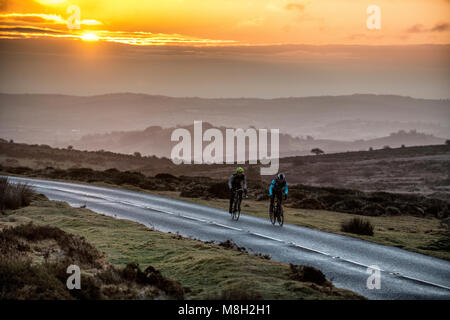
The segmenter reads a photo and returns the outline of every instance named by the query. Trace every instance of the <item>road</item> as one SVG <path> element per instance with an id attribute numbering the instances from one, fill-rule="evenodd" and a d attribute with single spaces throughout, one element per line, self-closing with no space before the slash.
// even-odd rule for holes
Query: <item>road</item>
<path id="1" fill-rule="evenodd" d="M 232 221 L 229 214 L 222 210 L 181 201 L 143 193 L 119 189 L 36 179 L 9 177 L 12 182 L 25 182 L 33 186 L 36 191 L 44 194 L 52 200 L 64 201 L 75 207 L 85 205 L 93 211 L 118 218 L 136 221 L 156 230 L 175 233 L 200 240 L 221 242 L 229 239 L 241 247 L 245 247 L 249 252 L 267 254 L 274 260 L 300 265 L 309 265 L 320 269 L 337 287 L 349 289 L 371 299 L 450 299 L 450 262 L 393 247 L 385 246 L 345 236 L 328 233 L 294 225 L 286 224 L 282 227 L 274 226 L 266 219 L 242 214 L 239 221 Z M 367 280 L 370 275 L 366 269 L 370 266 L 376 266 L 381 269 L 380 276 L 380 289 L 367 289 Z"/>

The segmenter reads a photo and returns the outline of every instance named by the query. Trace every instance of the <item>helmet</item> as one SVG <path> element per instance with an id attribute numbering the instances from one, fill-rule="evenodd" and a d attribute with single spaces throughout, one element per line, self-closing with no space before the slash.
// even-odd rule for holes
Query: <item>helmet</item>
<path id="1" fill-rule="evenodd" d="M 245 170 L 241 167 L 238 167 L 237 169 L 237 173 L 243 173 L 244 171 Z"/>
<path id="2" fill-rule="evenodd" d="M 283 173 L 279 173 L 277 176 L 277 178 L 281 180 L 285 180 L 285 175 Z"/>

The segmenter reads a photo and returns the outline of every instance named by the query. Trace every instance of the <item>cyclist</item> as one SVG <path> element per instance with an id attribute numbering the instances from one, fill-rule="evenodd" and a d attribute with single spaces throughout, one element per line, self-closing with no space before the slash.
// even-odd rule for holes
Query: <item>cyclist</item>
<path id="1" fill-rule="evenodd" d="M 284 200 L 288 199 L 287 198 L 288 190 L 288 183 L 287 183 L 285 175 L 283 173 L 279 173 L 276 179 L 272 180 L 272 182 L 269 189 L 270 201 L 270 212 L 273 212 L 274 201 L 275 197 L 276 196 L 278 200 L 281 206 L 283 194 L 284 191 Z"/>
<path id="2" fill-rule="evenodd" d="M 230 178 L 228 184 L 231 194 L 229 208 L 229 213 L 232 214 L 232 208 L 234 199 L 235 191 L 242 188 L 243 187 L 246 196 L 247 198 L 247 186 L 246 179 L 243 168 L 239 167 L 238 167 L 236 171 Z"/>

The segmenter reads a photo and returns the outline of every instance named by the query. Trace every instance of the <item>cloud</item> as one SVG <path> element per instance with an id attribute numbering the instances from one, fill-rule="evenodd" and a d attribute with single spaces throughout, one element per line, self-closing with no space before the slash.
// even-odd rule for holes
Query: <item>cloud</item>
<path id="1" fill-rule="evenodd" d="M 431 32 L 441 32 L 445 31 L 450 30 L 450 24 L 446 23 L 442 23 L 440 24 L 436 24 L 431 30 Z"/>
<path id="2" fill-rule="evenodd" d="M 34 34 L 38 33 L 43 34 L 59 34 L 63 33 L 59 31 L 46 28 L 30 27 L 8 27 L 0 26 L 0 34 L 7 33 L 16 33 L 25 34 L 29 33 Z"/>
<path id="3" fill-rule="evenodd" d="M 434 26 L 435 27 L 430 28 L 426 28 L 425 26 L 421 24 L 417 24 L 412 26 L 406 30 L 406 32 L 411 33 L 416 33 L 435 32 L 442 32 L 450 30 L 450 24 L 448 23 L 439 23 Z"/>
<path id="4" fill-rule="evenodd" d="M 0 15 L 0 21 L 12 21 L 21 22 L 53 24 L 66 25 L 67 21 L 59 15 L 53 14 L 29 13 L 5 13 Z M 87 19 L 80 22 L 83 25 L 103 25 L 100 21 L 92 19 Z"/>
<path id="5" fill-rule="evenodd" d="M 287 5 L 286 3 L 285 9 L 291 11 L 298 11 L 303 13 L 305 8 L 305 5 L 300 3 L 288 3 Z"/>
<path id="6" fill-rule="evenodd" d="M 426 32 L 426 28 L 421 24 L 417 24 L 412 26 L 406 30 L 409 33 L 417 33 Z"/>

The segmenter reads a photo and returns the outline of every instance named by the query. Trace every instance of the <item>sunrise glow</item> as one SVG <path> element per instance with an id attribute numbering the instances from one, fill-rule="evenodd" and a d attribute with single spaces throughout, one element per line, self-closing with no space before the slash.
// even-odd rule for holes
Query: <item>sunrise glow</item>
<path id="1" fill-rule="evenodd" d="M 436 44 L 447 44 L 450 40 L 450 2 L 446 0 L 425 1 L 421 0 L 378 0 L 376 4 L 381 8 L 382 28 L 378 30 L 370 30 L 366 27 L 367 9 L 373 2 L 348 0 L 337 1 L 333 0 L 251 0 L 247 1 L 233 0 L 191 0 L 187 1 L 173 0 L 158 1 L 118 0 L 78 0 L 69 2 L 64 0 L 10 0 L 0 13 L 0 38 L 80 38 L 89 41 L 117 42 L 132 45 L 182 45 L 206 46 L 296 44 L 325 45 L 332 44 L 357 45 Z M 75 30 L 67 28 L 67 23 L 73 20 L 73 13 L 68 12 L 69 5 L 79 7 L 80 28 Z M 83 36 L 88 34 L 95 34 L 96 36 Z"/>
<path id="2" fill-rule="evenodd" d="M 81 36 L 81 39 L 85 41 L 97 41 L 99 40 L 98 36 L 92 33 L 86 33 Z"/>

